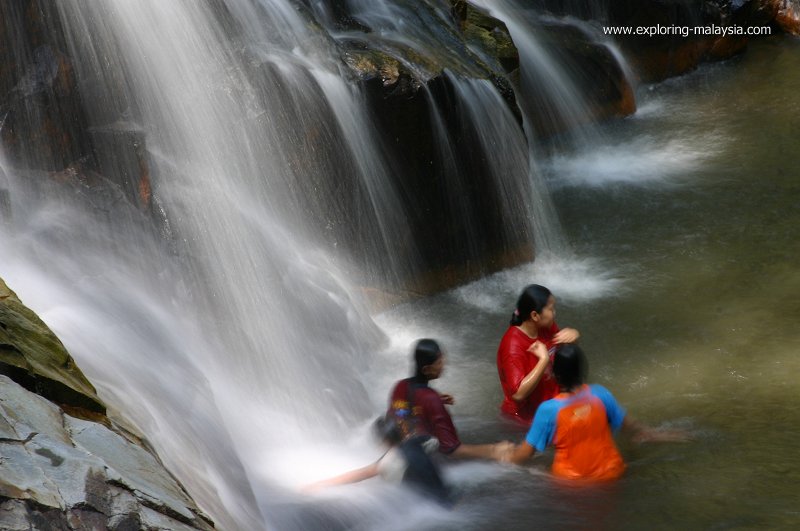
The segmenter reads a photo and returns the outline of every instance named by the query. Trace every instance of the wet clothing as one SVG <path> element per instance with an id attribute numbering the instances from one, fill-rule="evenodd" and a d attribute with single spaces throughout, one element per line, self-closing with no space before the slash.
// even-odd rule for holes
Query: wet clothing
<path id="1" fill-rule="evenodd" d="M 504 397 L 501 407 L 503 414 L 526 426 L 531 424 L 536 410 L 543 401 L 553 398 L 558 394 L 558 386 L 552 374 L 552 361 L 548 366 L 540 381 L 529 396 L 521 401 L 516 401 L 512 397 L 518 389 L 522 381 L 536 366 L 539 358 L 528 350 L 535 341 L 542 341 L 552 356 L 556 345 L 553 341 L 553 337 L 560 330 L 554 322 L 550 329 L 546 331 L 539 331 L 539 337 L 533 339 L 516 326 L 510 326 L 504 335 L 499 346 L 497 354 L 497 366 Z"/>
<path id="2" fill-rule="evenodd" d="M 399 381 L 391 393 L 388 415 L 394 418 L 406 438 L 413 435 L 429 435 L 438 439 L 440 453 L 450 454 L 459 447 L 461 443 L 451 417 L 438 393 L 424 382 L 412 377 Z"/>
<path id="3" fill-rule="evenodd" d="M 584 385 L 574 394 L 563 393 L 541 404 L 536 413 L 532 426 L 526 437 L 526 442 L 541 453 L 550 445 L 556 447 L 552 471 L 555 476 L 571 479 L 587 479 L 600 480 L 615 479 L 623 474 L 625 466 L 613 440 L 612 431 L 618 430 L 624 421 L 625 411 L 608 390 L 598 385 Z"/>
<path id="4" fill-rule="evenodd" d="M 430 436 L 414 436 L 391 448 L 381 459 L 378 463 L 379 474 L 385 479 L 392 482 L 400 482 L 425 495 L 433 498 L 437 501 L 446 505 L 450 504 L 450 495 L 443 481 L 438 467 L 429 454 L 436 452 L 438 445 Z"/>

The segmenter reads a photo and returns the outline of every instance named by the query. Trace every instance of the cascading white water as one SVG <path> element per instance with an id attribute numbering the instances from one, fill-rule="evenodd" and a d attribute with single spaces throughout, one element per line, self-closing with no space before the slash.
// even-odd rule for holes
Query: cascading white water
<path id="1" fill-rule="evenodd" d="M 535 94 L 542 90 L 546 92 L 543 103 L 534 109 L 528 108 L 527 113 L 544 114 L 549 123 L 565 123 L 573 126 L 569 134 L 573 142 L 586 145 L 595 134 L 578 126 L 590 126 L 586 119 L 591 113 L 584 96 L 564 69 L 537 37 L 538 29 L 536 14 L 516 0 L 476 0 L 476 4 L 488 10 L 492 15 L 505 23 L 520 53 L 522 96 L 522 107 L 526 108 L 526 94 Z"/>
<path id="2" fill-rule="evenodd" d="M 330 446 L 327 457 L 354 445 L 351 433 L 384 405 L 371 399 L 361 378 L 386 339 L 363 307 L 353 280 L 376 273 L 348 267 L 359 258 L 331 251 L 306 213 L 328 198 L 314 196 L 315 184 L 336 171 L 351 172 L 368 197 L 364 225 L 374 224 L 363 249 L 387 280 L 415 271 L 415 251 L 393 254 L 393 241 L 408 233 L 403 211 L 357 92 L 342 78 L 326 35 L 313 29 L 290 3 L 277 0 L 179 1 L 65 0 L 58 3 L 93 130 L 98 139 L 127 133 L 145 142 L 159 207 L 169 221 L 171 247 L 152 229 L 150 218 L 125 202 L 125 191 L 108 182 L 98 186 L 64 175 L 71 186 L 32 182 L 32 176 L 0 163 L 7 173 L 12 223 L 0 230 L 4 277 L 53 328 L 112 407 L 119 410 L 150 437 L 166 463 L 223 529 L 303 528 L 311 510 L 286 489 L 336 467 L 315 458 L 322 440 Z M 532 234 L 542 249 L 558 247 L 559 231 L 525 139 L 504 101 L 490 83 L 448 74 L 466 125 L 474 130 L 508 220 L 508 230 Z M 379 497 L 347 501 L 356 521 L 409 518 L 399 508 Z M 437 45 L 394 21 L 381 28 L 380 38 L 422 51 Z M 452 142 L 435 111 L 431 118 L 446 154 Z M 370 18 L 371 8 L 362 2 L 360 14 L 372 25 L 392 18 Z M 443 7 L 434 2 L 424 9 L 432 17 Z M 464 183 L 450 182 L 453 198 Z M 423 511 L 410 519 L 432 517 Z"/>

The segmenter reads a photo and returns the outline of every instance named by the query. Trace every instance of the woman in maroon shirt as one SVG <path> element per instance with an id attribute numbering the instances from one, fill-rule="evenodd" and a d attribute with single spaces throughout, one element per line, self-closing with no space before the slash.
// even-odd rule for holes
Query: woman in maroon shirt
<path id="1" fill-rule="evenodd" d="M 436 379 L 443 373 L 445 357 L 437 342 L 431 339 L 421 339 L 415 344 L 414 355 L 416 368 L 414 376 L 397 382 L 391 394 L 387 416 L 393 418 L 400 428 L 405 438 L 415 435 L 429 435 L 438 439 L 440 452 L 447 455 L 466 458 L 478 458 L 502 460 L 513 447 L 512 443 L 505 441 L 493 444 L 465 444 L 461 442 L 451 417 L 445 406 L 454 404 L 453 396 L 441 394 L 429 386 L 430 381 Z"/>

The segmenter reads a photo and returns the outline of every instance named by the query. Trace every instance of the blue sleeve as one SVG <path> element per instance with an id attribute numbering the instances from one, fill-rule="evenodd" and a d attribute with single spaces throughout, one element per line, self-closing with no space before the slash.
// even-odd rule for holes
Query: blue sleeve
<path id="1" fill-rule="evenodd" d="M 609 424 L 613 431 L 617 431 L 622 426 L 626 413 L 625 409 L 621 407 L 612 394 L 605 388 L 599 385 L 594 384 L 590 386 L 592 394 L 601 400 L 606 410 Z"/>
<path id="2" fill-rule="evenodd" d="M 543 452 L 552 442 L 555 433 L 557 416 L 561 406 L 557 400 L 549 400 L 542 403 L 537 410 L 531 427 L 525 439 L 527 443 L 539 452 Z"/>

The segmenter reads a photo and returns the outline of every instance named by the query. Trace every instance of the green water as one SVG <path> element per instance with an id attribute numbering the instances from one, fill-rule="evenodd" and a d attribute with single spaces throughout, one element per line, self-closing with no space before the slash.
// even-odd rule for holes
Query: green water
<path id="1" fill-rule="evenodd" d="M 559 297 L 557 321 L 582 330 L 581 342 L 591 361 L 590 380 L 608 386 L 633 417 L 653 425 L 682 426 L 695 437 L 690 443 L 639 446 L 619 440 L 630 469 L 616 485 L 593 489 L 567 488 L 522 468 L 502 472 L 462 488 L 462 501 L 456 509 L 457 528 L 492 529 L 788 529 L 800 527 L 800 326 L 800 237 L 800 41 L 778 38 L 752 44 L 746 55 L 640 91 L 640 114 L 604 127 L 596 147 L 556 158 L 547 170 L 564 230 L 578 260 L 589 260 L 585 277 L 600 276 L 598 283 L 579 276 L 566 281 Z M 448 372 L 436 386 L 461 396 L 453 414 L 466 442 L 494 440 L 500 437 L 522 438 L 496 419 L 500 394 L 493 355 L 516 295 L 526 280 L 523 274 L 516 286 L 484 280 L 474 291 L 507 290 L 499 305 L 467 306 L 452 293 L 423 303 L 411 310 L 418 332 L 436 336 L 451 346 Z M 526 281 L 549 284 L 552 270 Z M 571 283 L 587 285 L 586 292 L 566 289 Z M 545 470 L 547 459 L 532 468 Z"/>

